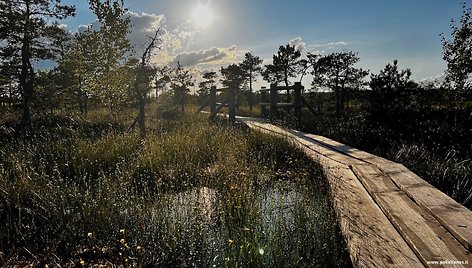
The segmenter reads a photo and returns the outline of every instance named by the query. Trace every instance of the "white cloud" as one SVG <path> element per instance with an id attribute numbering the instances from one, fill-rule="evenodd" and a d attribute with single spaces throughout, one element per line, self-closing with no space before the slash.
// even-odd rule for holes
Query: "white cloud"
<path id="1" fill-rule="evenodd" d="M 140 14 L 128 11 L 125 16 L 129 16 L 130 20 L 130 32 L 128 36 L 130 42 L 136 49 L 135 53 L 140 53 L 140 48 L 148 42 L 148 36 L 152 36 L 159 27 L 163 28 L 165 21 L 165 15 L 160 15 L 144 13 L 140 13 Z M 88 29 L 99 30 L 100 24 L 97 19 L 96 21 L 90 24 L 86 25 L 80 25 L 77 32 L 83 32 Z"/>
<path id="2" fill-rule="evenodd" d="M 183 66 L 190 67 L 195 67 L 196 71 L 207 69 L 219 69 L 220 66 L 226 66 L 232 63 L 238 63 L 242 60 L 246 51 L 240 50 L 234 45 L 227 47 L 216 47 L 195 51 L 190 50 L 194 40 L 198 34 L 198 32 L 189 21 L 184 22 L 173 29 L 166 29 L 166 18 L 164 14 L 159 15 L 153 14 L 128 12 L 131 22 L 130 34 L 128 36 L 132 45 L 134 46 L 135 53 L 139 56 L 142 51 L 142 47 L 147 43 L 148 37 L 153 35 L 155 30 L 161 27 L 162 33 L 160 37 L 161 43 L 160 50 L 156 50 L 152 58 L 152 62 L 161 66 L 165 65 L 176 66 L 178 60 Z M 88 25 L 81 25 L 77 31 L 82 32 L 89 28 L 98 31 L 100 24 L 96 21 Z M 301 48 L 306 44 L 299 39 L 295 38 L 293 42 L 296 42 L 297 47 Z"/>
<path id="3" fill-rule="evenodd" d="M 168 30 L 161 38 L 165 47 L 164 50 L 171 54 L 177 54 L 187 49 L 191 45 L 192 41 L 192 36 L 196 33 L 190 28 L 189 22 L 185 22 L 176 27 L 173 31 Z"/>
<path id="4" fill-rule="evenodd" d="M 79 34 L 80 33 L 83 33 L 84 32 L 94 26 L 92 25 L 94 24 L 90 24 L 86 25 L 80 25 L 78 29 Z M 97 23 L 96 25 L 98 25 Z"/>
<path id="5" fill-rule="evenodd" d="M 305 48 L 306 47 L 306 43 L 302 41 L 302 39 L 300 36 L 289 41 L 289 43 L 290 45 L 295 47 L 296 50 L 302 52 Z"/>
<path id="6" fill-rule="evenodd" d="M 347 46 L 348 44 L 348 42 L 343 41 L 339 41 L 337 42 L 333 42 L 322 44 L 312 44 L 307 47 L 310 48 L 314 48 L 318 49 L 321 48 L 332 49 L 339 46 Z"/>
<path id="7" fill-rule="evenodd" d="M 135 47 L 136 53 L 140 53 L 141 48 L 147 44 L 148 40 L 148 36 L 153 36 L 156 30 L 160 28 L 163 28 L 165 20 L 165 15 L 160 15 L 144 13 L 139 14 L 132 12 L 127 12 L 127 15 L 130 17 L 131 31 L 128 36 L 129 39 L 132 45 Z"/>
<path id="8" fill-rule="evenodd" d="M 181 53 L 175 56 L 170 65 L 175 66 L 179 61 L 182 66 L 208 65 L 226 65 L 235 62 L 238 58 L 238 51 L 235 45 L 225 48 L 218 48 L 214 47 L 210 49 L 190 52 Z"/>

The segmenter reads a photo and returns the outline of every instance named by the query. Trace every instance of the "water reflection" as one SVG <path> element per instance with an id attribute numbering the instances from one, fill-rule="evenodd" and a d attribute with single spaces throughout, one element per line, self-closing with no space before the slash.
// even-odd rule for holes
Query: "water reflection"
<path id="1" fill-rule="evenodd" d="M 237 198 L 244 198 L 242 204 L 238 204 L 235 208 L 241 211 L 252 213 L 251 218 L 259 218 L 262 229 L 267 230 L 271 229 L 271 225 L 276 224 L 291 227 L 295 226 L 294 219 L 299 213 L 300 208 L 304 206 L 304 211 L 309 210 L 313 211 L 317 215 L 321 207 L 317 207 L 313 200 L 314 196 L 310 196 L 305 189 L 294 183 L 285 182 L 276 184 L 273 186 L 251 192 L 245 192 L 243 196 Z M 197 187 L 182 192 L 167 194 L 165 198 L 167 216 L 171 218 L 174 224 L 190 224 L 189 220 L 200 225 L 211 226 L 219 225 L 226 220 L 224 218 L 228 213 L 228 204 L 225 202 L 232 202 L 228 198 L 228 194 L 222 195 L 218 190 L 207 187 Z"/>
<path id="2" fill-rule="evenodd" d="M 336 233 L 325 194 L 299 183 L 280 180 L 267 187 L 250 187 L 242 190 L 236 186 L 217 189 L 206 187 L 197 187 L 176 193 L 168 193 L 160 196 L 160 200 L 156 204 L 156 216 L 163 233 L 162 237 L 178 258 L 190 258 L 192 263 L 197 266 L 245 266 L 242 260 L 249 260 L 281 266 L 300 262 L 308 265 L 321 258 L 328 258 L 335 262 L 337 258 L 331 259 L 336 247 Z M 211 261 L 202 264 L 202 260 Z"/>

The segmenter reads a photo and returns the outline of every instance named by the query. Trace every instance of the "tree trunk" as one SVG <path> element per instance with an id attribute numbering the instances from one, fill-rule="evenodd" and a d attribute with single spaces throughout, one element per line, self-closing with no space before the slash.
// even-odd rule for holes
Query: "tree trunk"
<path id="1" fill-rule="evenodd" d="M 288 79 L 288 75 L 286 71 L 285 73 L 285 79 L 284 77 L 285 86 L 287 86 L 288 88 L 289 84 Z M 290 102 L 290 90 L 287 90 L 286 93 L 287 103 Z"/>
<path id="2" fill-rule="evenodd" d="M 138 123 L 140 130 L 140 136 L 142 140 L 145 139 L 146 135 L 145 116 L 145 106 L 146 102 L 145 98 L 146 97 L 139 93 L 138 94 L 138 100 L 139 110 L 138 119 Z"/>
<path id="3" fill-rule="evenodd" d="M 26 35 L 23 42 L 21 54 L 22 58 L 22 63 L 20 76 L 19 83 L 21 89 L 22 99 L 22 115 L 18 125 L 18 131 L 23 132 L 28 132 L 32 130 L 30 105 L 31 107 L 31 99 L 33 94 L 34 86 L 34 71 L 30 62 L 31 55 L 30 54 L 30 40 Z"/>
<path id="4" fill-rule="evenodd" d="M 340 92 L 338 88 L 335 90 L 336 104 L 336 118 L 339 119 L 340 115 Z"/>
<path id="5" fill-rule="evenodd" d="M 252 111 L 253 105 L 252 83 L 252 70 L 250 70 L 249 83 L 249 94 L 248 98 L 249 110 Z"/>

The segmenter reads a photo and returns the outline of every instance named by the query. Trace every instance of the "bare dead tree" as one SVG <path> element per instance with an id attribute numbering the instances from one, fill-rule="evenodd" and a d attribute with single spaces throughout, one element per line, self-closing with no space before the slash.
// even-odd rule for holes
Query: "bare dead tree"
<path id="1" fill-rule="evenodd" d="M 140 61 L 136 69 L 136 76 L 134 86 L 135 95 L 138 107 L 138 115 L 131 126 L 133 129 L 137 122 L 139 127 L 141 139 L 144 139 L 146 136 L 145 113 L 146 106 L 147 100 L 147 94 L 149 93 L 150 85 L 152 78 L 155 74 L 155 68 L 150 64 L 151 58 L 153 54 L 154 49 L 160 49 L 159 45 L 163 41 L 159 37 L 163 31 L 159 28 L 155 31 L 153 36 L 147 36 L 149 39 L 147 43 L 144 47 L 144 50 L 141 56 Z"/>

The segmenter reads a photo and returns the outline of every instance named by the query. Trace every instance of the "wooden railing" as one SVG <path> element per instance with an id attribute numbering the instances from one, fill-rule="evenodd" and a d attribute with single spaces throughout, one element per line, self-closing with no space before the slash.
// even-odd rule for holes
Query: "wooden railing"
<path id="1" fill-rule="evenodd" d="M 293 109 L 294 116 L 298 124 L 301 120 L 301 115 L 302 107 L 306 107 L 310 112 L 316 115 L 316 111 L 307 102 L 302 95 L 304 88 L 300 82 L 295 82 L 295 84 L 291 86 L 278 86 L 275 84 L 271 84 L 269 89 L 264 87 L 260 89 L 261 95 L 261 100 L 260 104 L 261 108 L 261 116 L 265 117 L 267 114 L 272 121 L 280 116 L 279 109 Z M 287 91 L 289 97 L 290 95 L 290 91 L 293 91 L 293 101 L 289 102 L 282 103 L 278 102 L 279 91 Z M 267 92 L 269 92 L 269 98 L 267 98 Z M 269 113 L 267 113 L 267 107 L 269 107 Z"/>
<path id="2" fill-rule="evenodd" d="M 235 123 L 236 111 L 236 105 L 237 107 L 236 98 L 236 94 L 238 90 L 238 86 L 231 86 L 227 88 L 216 88 L 216 86 L 212 86 L 210 89 L 210 94 L 207 100 L 198 110 L 199 113 L 204 109 L 209 106 L 210 108 L 210 119 L 215 120 L 218 114 L 224 107 L 228 107 L 228 116 L 230 123 Z M 217 92 L 221 92 L 226 93 L 226 98 L 221 102 L 217 102 Z"/>

